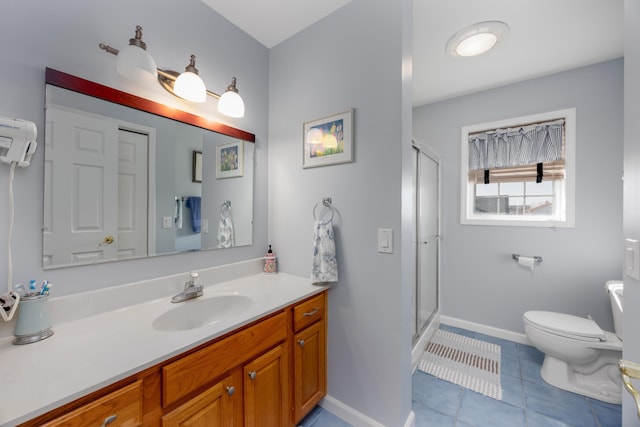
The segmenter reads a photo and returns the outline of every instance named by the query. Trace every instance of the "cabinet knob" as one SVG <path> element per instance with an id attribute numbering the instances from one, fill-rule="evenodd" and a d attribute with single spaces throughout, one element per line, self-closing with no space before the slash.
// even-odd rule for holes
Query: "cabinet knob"
<path id="1" fill-rule="evenodd" d="M 301 340 L 298 340 L 298 344 L 301 346 L 304 346 L 305 342 L 303 339 L 299 339 Z"/>
<path id="2" fill-rule="evenodd" d="M 232 396 L 235 392 L 235 387 L 231 386 L 227 386 L 226 389 L 229 396 Z"/>
<path id="3" fill-rule="evenodd" d="M 252 371 L 248 373 L 249 378 L 252 380 L 254 380 L 255 379 L 257 374 L 256 373 L 255 371 Z"/>
<path id="4" fill-rule="evenodd" d="M 100 427 L 105 427 L 113 422 L 117 419 L 117 415 L 111 415 L 104 420 Z"/>

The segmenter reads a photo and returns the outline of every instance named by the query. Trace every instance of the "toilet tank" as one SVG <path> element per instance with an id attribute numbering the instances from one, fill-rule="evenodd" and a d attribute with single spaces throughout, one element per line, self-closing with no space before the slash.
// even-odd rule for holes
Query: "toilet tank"
<path id="1" fill-rule="evenodd" d="M 623 282 L 618 280 L 606 281 L 606 288 L 607 288 L 611 304 L 614 323 L 615 332 L 619 339 L 623 340 Z"/>

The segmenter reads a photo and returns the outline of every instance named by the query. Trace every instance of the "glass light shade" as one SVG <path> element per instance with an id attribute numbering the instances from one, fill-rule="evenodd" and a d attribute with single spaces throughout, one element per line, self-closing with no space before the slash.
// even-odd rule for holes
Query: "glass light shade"
<path id="1" fill-rule="evenodd" d="M 145 50 L 140 47 L 133 45 L 128 45 L 118 52 L 116 67 L 117 72 L 123 76 L 138 81 L 146 81 L 155 80 L 157 77 L 157 68 L 155 62 L 150 54 Z"/>
<path id="2" fill-rule="evenodd" d="M 495 34 L 489 33 L 480 33 L 482 34 L 477 34 L 466 39 L 459 43 L 456 49 L 456 53 L 460 56 L 475 56 L 486 52 L 496 45 L 498 39 Z"/>
<path id="3" fill-rule="evenodd" d="M 452 36 L 448 41 L 445 48 L 448 54 L 452 56 L 460 56 L 467 57 L 479 55 L 484 53 L 491 49 L 499 43 L 509 31 L 508 25 L 500 21 L 487 21 L 474 24 L 464 28 Z"/>
<path id="4" fill-rule="evenodd" d="M 196 74 L 190 71 L 186 71 L 179 75 L 174 84 L 174 93 L 178 96 L 189 101 L 202 103 L 206 102 L 207 93 L 206 92 L 206 86 L 200 77 Z"/>
<path id="5" fill-rule="evenodd" d="M 244 103 L 242 99 L 239 94 L 231 90 L 224 92 L 218 101 L 218 111 L 223 114 L 230 117 L 236 118 L 240 118 L 244 117 L 245 111 Z"/>

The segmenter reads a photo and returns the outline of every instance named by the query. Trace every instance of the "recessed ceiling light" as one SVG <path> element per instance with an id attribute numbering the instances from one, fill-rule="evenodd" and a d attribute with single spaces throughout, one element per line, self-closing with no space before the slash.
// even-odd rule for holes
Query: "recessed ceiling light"
<path id="1" fill-rule="evenodd" d="M 500 21 L 485 21 L 466 27 L 459 31 L 450 38 L 446 45 L 446 51 L 452 56 L 461 56 L 466 57 L 479 55 L 486 52 L 494 47 L 506 35 L 509 30 L 508 25 Z"/>

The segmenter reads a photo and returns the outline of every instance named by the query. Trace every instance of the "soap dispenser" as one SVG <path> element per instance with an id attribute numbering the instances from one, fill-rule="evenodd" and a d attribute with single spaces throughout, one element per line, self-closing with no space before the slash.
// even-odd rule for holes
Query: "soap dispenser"
<path id="1" fill-rule="evenodd" d="M 271 246 L 270 244 L 267 253 L 264 258 L 265 262 L 264 267 L 264 271 L 265 273 L 269 273 L 271 274 L 276 273 L 277 270 L 276 265 L 276 255 L 272 250 Z"/>

